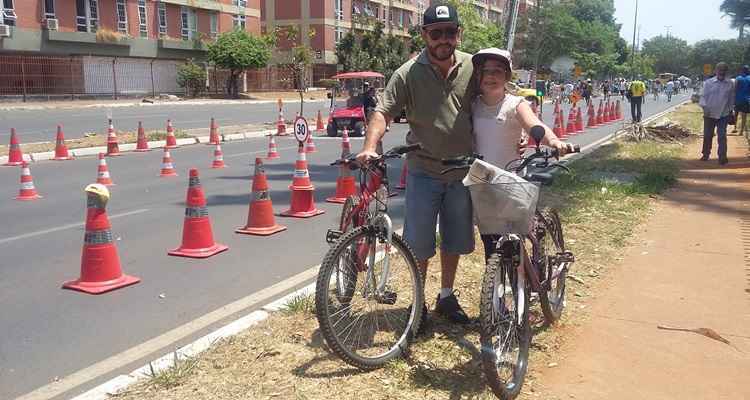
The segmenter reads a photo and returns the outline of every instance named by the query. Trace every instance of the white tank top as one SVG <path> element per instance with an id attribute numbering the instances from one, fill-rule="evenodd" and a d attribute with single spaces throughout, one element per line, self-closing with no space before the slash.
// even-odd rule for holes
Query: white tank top
<path id="1" fill-rule="evenodd" d="M 524 99 L 523 97 L 506 94 L 504 98 L 499 104 L 487 106 L 478 97 L 472 107 L 472 115 L 475 140 L 475 152 L 484 156 L 484 161 L 504 169 L 509 162 L 519 158 L 518 151 L 518 143 L 521 138 L 523 129 L 516 117 L 516 108 Z"/>

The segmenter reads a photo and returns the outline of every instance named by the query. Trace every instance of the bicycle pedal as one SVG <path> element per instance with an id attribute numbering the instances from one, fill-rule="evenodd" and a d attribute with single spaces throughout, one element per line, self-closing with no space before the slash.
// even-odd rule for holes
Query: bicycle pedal
<path id="1" fill-rule="evenodd" d="M 340 238 L 343 234 L 343 232 L 337 230 L 331 229 L 329 229 L 326 234 L 326 235 L 325 239 L 327 243 L 331 244 L 333 243 Z"/>
<path id="2" fill-rule="evenodd" d="M 384 291 L 383 293 L 376 296 L 376 302 L 380 304 L 392 305 L 396 303 L 397 299 L 397 293 L 389 291 Z"/>

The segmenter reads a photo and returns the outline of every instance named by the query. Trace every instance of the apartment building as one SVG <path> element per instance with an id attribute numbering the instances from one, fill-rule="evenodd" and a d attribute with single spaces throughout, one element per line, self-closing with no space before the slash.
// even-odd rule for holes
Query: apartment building
<path id="1" fill-rule="evenodd" d="M 205 43 L 218 34 L 239 27 L 256 34 L 260 33 L 260 0 L 0 0 L 3 6 L 0 18 L 0 51 L 31 52 L 44 55 L 73 54 L 160 58 L 201 58 L 205 49 Z"/>

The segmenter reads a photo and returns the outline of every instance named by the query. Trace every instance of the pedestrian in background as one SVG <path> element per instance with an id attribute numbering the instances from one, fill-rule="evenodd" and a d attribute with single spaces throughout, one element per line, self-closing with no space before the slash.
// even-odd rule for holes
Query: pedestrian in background
<path id="1" fill-rule="evenodd" d="M 642 106 L 643 98 L 646 92 L 646 88 L 644 82 L 639 79 L 636 79 L 630 83 L 628 90 L 630 97 L 631 111 L 632 123 L 641 123 L 642 113 Z"/>
<path id="2" fill-rule="evenodd" d="M 707 161 L 711 154 L 714 131 L 716 131 L 718 146 L 718 157 L 720 166 L 728 163 L 727 152 L 727 128 L 734 105 L 735 97 L 734 86 L 730 79 L 727 79 L 728 65 L 724 62 L 718 62 L 715 68 L 715 76 L 705 81 L 703 85 L 702 95 L 699 103 L 703 110 L 704 118 L 704 132 L 701 161 Z"/>
<path id="3" fill-rule="evenodd" d="M 739 126 L 739 134 L 744 135 L 746 134 L 745 130 L 746 126 L 747 113 L 750 112 L 750 67 L 746 65 L 741 68 L 741 73 L 735 79 L 735 105 L 736 121 L 733 133 L 737 133 L 737 126 Z"/>

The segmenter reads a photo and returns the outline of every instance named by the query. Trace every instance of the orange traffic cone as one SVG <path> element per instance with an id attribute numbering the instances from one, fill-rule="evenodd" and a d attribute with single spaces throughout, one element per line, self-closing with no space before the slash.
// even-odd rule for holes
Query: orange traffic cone
<path id="1" fill-rule="evenodd" d="M 277 146 L 273 135 L 269 135 L 269 146 L 267 156 L 266 158 L 270 160 L 276 159 L 280 158 L 279 154 L 277 150 Z"/>
<path id="2" fill-rule="evenodd" d="M 590 104 L 588 108 L 587 115 L 588 115 L 587 128 L 592 128 L 596 127 L 597 123 L 596 122 L 596 118 L 594 108 L 592 104 Z"/>
<path id="3" fill-rule="evenodd" d="M 325 127 L 322 119 L 322 115 L 320 110 L 318 110 L 317 114 L 316 127 L 316 131 L 320 132 L 324 132 L 325 131 Z"/>
<path id="4" fill-rule="evenodd" d="M 186 206 L 181 247 L 168 252 L 169 255 L 196 258 L 206 258 L 229 249 L 228 246 L 214 242 L 212 231 L 204 194 L 200 181 L 197 168 L 191 168 L 189 172 L 189 185 L 186 200 Z"/>
<path id="5" fill-rule="evenodd" d="M 576 133 L 576 115 L 575 108 L 573 105 L 569 111 L 566 127 L 565 133 L 570 136 L 575 135 Z"/>
<path id="6" fill-rule="evenodd" d="M 600 100 L 600 101 L 597 113 L 596 122 L 597 120 L 597 125 L 602 125 L 604 124 L 603 107 L 603 101 Z"/>
<path id="7" fill-rule="evenodd" d="M 178 147 L 176 142 L 176 138 L 174 133 L 174 129 L 173 127 L 170 119 L 168 119 L 167 121 L 167 125 L 166 132 L 167 130 L 166 142 L 166 146 L 168 149 L 172 149 Z"/>
<path id="8" fill-rule="evenodd" d="M 306 218 L 325 213 L 325 210 L 316 209 L 314 199 L 314 187 L 310 179 L 307 164 L 303 143 L 300 143 L 298 149 L 298 158 L 295 164 L 295 168 L 293 180 L 290 190 L 292 191 L 290 209 L 283 212 L 279 215 L 293 217 Z"/>
<path id="9" fill-rule="evenodd" d="M 209 142 L 206 144 L 210 145 L 219 144 L 220 140 L 218 132 L 218 126 L 215 122 L 215 118 L 211 117 L 210 122 L 210 127 Z"/>
<path id="10" fill-rule="evenodd" d="M 18 196 L 15 197 L 16 200 L 27 201 L 36 200 L 42 198 L 37 192 L 34 185 L 33 180 L 28 163 L 24 161 L 21 165 L 22 168 L 20 180 L 20 188 Z"/>
<path id="11" fill-rule="evenodd" d="M 138 122 L 137 141 L 137 148 L 133 151 L 140 152 L 146 152 L 150 151 L 144 129 L 141 121 Z"/>
<path id="12" fill-rule="evenodd" d="M 245 226 L 234 230 L 237 233 L 266 236 L 274 234 L 287 229 L 288 227 L 276 224 L 273 212 L 273 208 L 266 176 L 261 158 L 256 158 L 254 176 L 252 186 L 252 193 L 249 205 L 247 222 Z"/>
<path id="13" fill-rule="evenodd" d="M 176 173 L 168 147 L 164 146 L 164 150 L 162 166 L 160 174 L 161 177 L 175 177 L 179 175 Z"/>
<path id="14" fill-rule="evenodd" d="M 107 151 L 106 156 L 117 156 L 121 155 L 118 145 L 118 140 L 113 126 L 112 119 L 109 119 L 109 124 L 107 132 L 108 133 L 107 142 Z"/>
<path id="15" fill-rule="evenodd" d="M 212 164 L 212 169 L 218 169 L 225 168 L 226 166 L 223 159 L 223 153 L 222 151 L 219 142 L 214 145 L 216 146 L 214 152 L 214 160 Z"/>
<path id="16" fill-rule="evenodd" d="M 282 104 L 281 99 L 279 99 L 279 113 L 277 123 L 277 135 L 285 135 L 287 134 L 286 129 L 286 125 L 283 116 L 283 112 L 281 104 Z"/>
<path id="17" fill-rule="evenodd" d="M 584 131 L 583 123 L 583 119 L 581 110 L 579 105 L 579 107 L 577 107 L 576 120 L 576 133 L 583 133 Z"/>
<path id="18" fill-rule="evenodd" d="M 408 169 L 406 159 L 403 163 L 402 169 L 401 171 L 399 183 L 395 185 L 395 189 L 401 190 L 405 190 L 407 187 L 407 179 Z"/>
<path id="19" fill-rule="evenodd" d="M 3 165 L 8 166 L 17 166 L 22 165 L 23 161 L 23 156 L 19 141 L 17 137 L 15 128 L 11 128 L 11 133 L 9 149 L 8 157 L 8 161 Z"/>
<path id="20" fill-rule="evenodd" d="M 566 137 L 565 132 L 565 128 L 563 127 L 563 123 L 562 121 L 563 117 L 563 113 L 562 111 L 558 113 L 557 113 L 555 117 L 555 122 L 553 130 L 553 132 L 558 138 L 562 139 Z"/>
<path id="21" fill-rule="evenodd" d="M 612 101 L 610 104 L 610 111 L 609 113 L 611 122 L 613 122 L 617 121 L 617 120 L 614 101 L 613 103 Z"/>
<path id="22" fill-rule="evenodd" d="M 104 185 L 92 184 L 86 187 L 87 199 L 87 213 L 86 217 L 84 241 L 82 252 L 80 278 L 76 280 L 65 282 L 62 288 L 76 290 L 91 294 L 99 294 L 140 282 L 139 278 L 122 274 L 119 258 L 111 230 L 111 226 L 106 213 L 106 205 L 109 199 L 109 191 Z"/>
<path id="23" fill-rule="evenodd" d="M 69 153 L 64 141 L 64 134 L 61 125 L 58 125 L 57 128 L 56 142 L 55 153 L 55 157 L 52 159 L 58 161 L 67 160 L 71 160 L 74 158 L 69 155 Z"/>
<path id="24" fill-rule="evenodd" d="M 336 182 L 336 191 L 334 196 L 326 199 L 327 202 L 336 203 L 344 203 L 348 197 L 356 194 L 356 190 L 355 177 L 351 175 L 351 171 L 348 165 L 341 164 L 339 168 L 340 172 Z M 351 149 L 347 131 L 342 134 L 342 149 L 341 158 L 342 160 L 348 158 L 351 154 Z"/>
<path id="25" fill-rule="evenodd" d="M 98 171 L 96 183 L 101 184 L 107 186 L 113 186 L 114 184 L 111 178 L 106 161 L 104 153 L 99 153 L 98 158 Z"/>
<path id="26" fill-rule="evenodd" d="M 306 141 L 305 152 L 308 153 L 313 153 L 317 151 L 314 143 L 312 138 L 312 134 L 309 134 L 307 139 Z"/>
<path id="27" fill-rule="evenodd" d="M 616 116 L 617 120 L 621 120 L 623 119 L 621 105 L 620 100 L 617 100 L 616 105 Z"/>

